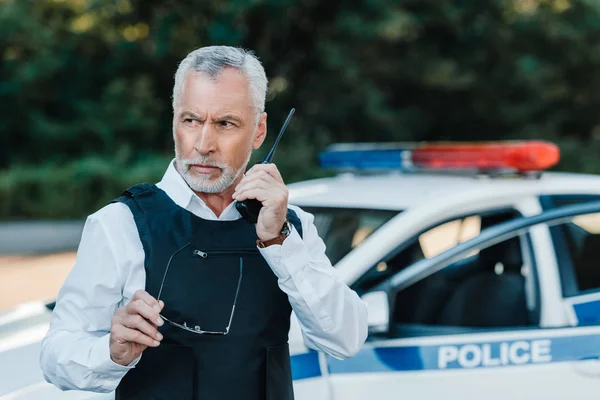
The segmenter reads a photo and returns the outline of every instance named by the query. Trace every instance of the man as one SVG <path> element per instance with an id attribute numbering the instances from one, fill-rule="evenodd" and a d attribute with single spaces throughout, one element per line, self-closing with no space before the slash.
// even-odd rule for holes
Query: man
<path id="1" fill-rule="evenodd" d="M 267 126 L 264 109 L 267 81 L 262 65 L 250 52 L 232 47 L 218 46 L 198 49 L 187 56 L 176 71 L 173 95 L 173 130 L 176 157 L 157 186 L 136 186 L 86 220 L 75 266 L 60 291 L 49 330 L 42 343 L 41 366 L 46 380 L 61 388 L 106 392 L 116 391 L 117 399 L 293 399 L 287 341 L 292 307 L 297 316 L 307 345 L 341 359 L 355 355 L 367 336 L 366 307 L 354 292 L 337 280 L 310 214 L 288 204 L 288 192 L 275 164 L 255 165 L 244 175 L 252 150 L 260 147 L 265 139 Z M 263 203 L 256 225 L 241 218 L 234 203 L 253 198 Z"/>

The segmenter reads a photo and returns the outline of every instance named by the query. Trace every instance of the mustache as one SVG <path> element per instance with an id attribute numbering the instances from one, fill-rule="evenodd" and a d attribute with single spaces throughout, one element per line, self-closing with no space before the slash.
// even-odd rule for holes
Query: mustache
<path id="1" fill-rule="evenodd" d="M 223 169 L 227 168 L 229 166 L 227 164 L 221 163 L 211 159 L 208 157 L 204 156 L 200 156 L 190 160 L 185 159 L 181 160 L 182 164 L 184 165 L 186 169 L 189 169 L 191 166 L 200 164 L 207 165 L 218 168 Z"/>

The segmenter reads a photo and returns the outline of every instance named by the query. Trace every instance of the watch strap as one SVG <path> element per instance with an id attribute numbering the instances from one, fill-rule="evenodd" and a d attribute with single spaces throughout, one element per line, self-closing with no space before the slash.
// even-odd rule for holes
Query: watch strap
<path id="1" fill-rule="evenodd" d="M 288 221 L 286 221 L 283 226 L 280 235 L 272 239 L 270 239 L 265 241 L 258 239 L 257 242 L 257 246 L 260 248 L 264 248 L 268 247 L 272 245 L 282 245 L 285 240 L 289 235 L 291 231 L 290 228 Z"/>

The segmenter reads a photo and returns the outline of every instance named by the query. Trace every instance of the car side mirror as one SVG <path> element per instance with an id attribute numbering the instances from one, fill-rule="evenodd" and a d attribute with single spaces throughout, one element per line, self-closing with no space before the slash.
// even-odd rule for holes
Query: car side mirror
<path id="1" fill-rule="evenodd" d="M 390 311 L 388 297 L 387 293 L 383 291 L 368 292 L 362 296 L 362 300 L 366 303 L 368 312 L 368 328 L 369 334 L 379 334 L 387 332 L 389 329 L 389 315 Z"/>

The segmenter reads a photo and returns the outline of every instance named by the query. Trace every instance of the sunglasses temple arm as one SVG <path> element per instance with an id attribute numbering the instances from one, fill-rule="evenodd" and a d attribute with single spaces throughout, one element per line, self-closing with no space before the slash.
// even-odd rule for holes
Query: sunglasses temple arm
<path id="1" fill-rule="evenodd" d="M 157 301 L 159 301 L 161 297 L 161 295 L 163 288 L 164 282 L 166 278 L 171 262 L 175 255 L 176 255 L 192 243 L 190 241 L 173 253 L 170 257 L 168 261 L 167 266 L 165 270 L 157 298 Z"/>
<path id="2" fill-rule="evenodd" d="M 233 318 L 237 301 L 240 288 L 242 280 L 243 272 L 243 259 L 244 258 L 240 257 L 240 271 L 238 283 L 235 295 L 229 322 L 225 332 L 229 331 Z"/>

